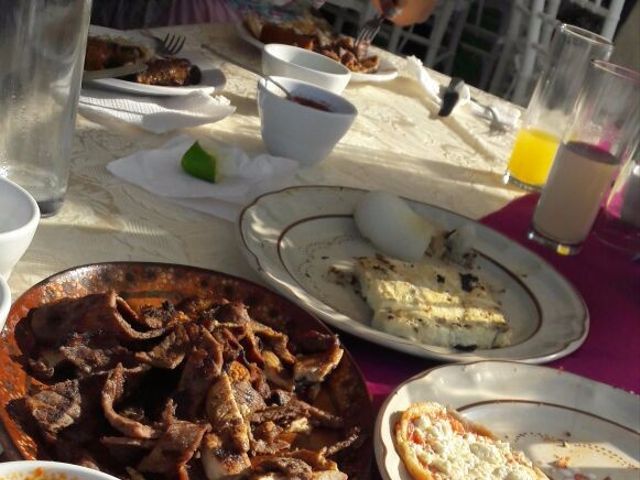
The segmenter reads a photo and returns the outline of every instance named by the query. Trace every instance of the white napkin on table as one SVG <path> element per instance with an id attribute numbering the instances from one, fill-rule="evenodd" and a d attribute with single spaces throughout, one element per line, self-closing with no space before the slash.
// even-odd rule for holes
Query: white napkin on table
<path id="1" fill-rule="evenodd" d="M 283 187 L 291 183 L 299 163 L 290 159 L 263 154 L 252 159 L 238 147 L 218 144 L 216 155 L 227 157 L 228 161 L 226 169 L 229 173 L 221 179 L 219 183 L 212 183 L 192 177 L 182 170 L 180 163 L 183 155 L 192 145 L 196 139 L 182 135 L 174 138 L 158 149 L 137 152 L 127 157 L 110 162 L 106 168 L 114 175 L 158 195 L 169 198 L 173 201 L 187 207 L 234 222 L 242 207 L 259 195 L 268 191 Z"/>
<path id="2" fill-rule="evenodd" d="M 96 89 L 83 89 L 79 101 L 79 112 L 90 119 L 99 120 L 116 120 L 139 127 L 152 133 L 161 134 L 177 129 L 197 126 L 218 121 L 230 115 L 235 111 L 235 107 L 230 104 L 229 100 L 222 96 L 213 97 L 206 91 L 199 90 L 184 96 L 166 97 L 129 97 L 121 93 Z"/>

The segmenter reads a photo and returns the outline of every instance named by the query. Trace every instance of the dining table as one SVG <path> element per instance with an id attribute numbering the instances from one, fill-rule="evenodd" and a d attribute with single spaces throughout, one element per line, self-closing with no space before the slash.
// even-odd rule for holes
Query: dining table
<path id="1" fill-rule="evenodd" d="M 494 130 L 487 119 L 471 114 L 470 109 L 460 105 L 450 117 L 438 117 L 438 106 L 406 71 L 406 59 L 383 51 L 379 52 L 399 69 L 399 77 L 387 82 L 351 82 L 342 94 L 359 110 L 353 126 L 326 159 L 311 168 L 301 169 L 291 180 L 291 185 L 335 185 L 390 192 L 413 200 L 435 205 L 487 224 L 544 257 L 566 276 L 584 297 L 591 314 L 590 333 L 584 346 L 564 359 L 554 361 L 550 365 L 629 391 L 640 391 L 640 317 L 632 318 L 640 312 L 640 267 L 592 238 L 582 254 L 574 258 L 560 258 L 527 240 L 526 233 L 536 196 L 503 182 L 503 176 L 517 129 Z M 118 261 L 157 262 L 195 266 L 230 274 L 270 287 L 246 260 L 240 248 L 236 224 L 228 219 L 196 211 L 115 176 L 105 167 L 110 162 L 142 150 L 159 147 L 180 132 L 199 138 L 209 137 L 241 148 L 250 155 L 265 153 L 256 101 L 258 76 L 250 71 L 260 68 L 260 50 L 240 39 L 235 26 L 206 24 L 166 27 L 153 30 L 158 36 L 170 33 L 186 36 L 185 50 L 194 50 L 213 61 L 223 71 L 227 81 L 221 93 L 237 110 L 224 120 L 176 132 L 156 134 L 123 123 L 95 121 L 78 114 L 71 158 L 70 180 L 64 204 L 58 214 L 41 220 L 31 245 L 10 276 L 9 283 L 14 300 L 33 285 L 55 273 L 84 264 Z M 440 362 L 403 354 L 337 331 L 363 373 L 376 409 L 398 384 Z M 479 102 L 502 109 L 517 118 L 523 108 L 471 87 L 471 96 Z M 610 301 L 625 304 L 627 320 L 614 317 Z M 603 271 L 584 271 L 594 266 L 583 259 L 591 255 L 607 257 L 598 264 Z M 598 284 L 593 278 L 610 271 L 618 272 L 609 285 Z M 450 78 L 430 69 L 429 74 L 444 86 Z M 595 294 L 601 288 L 613 293 L 608 300 Z M 223 51 L 233 62 L 217 57 L 214 50 Z"/>

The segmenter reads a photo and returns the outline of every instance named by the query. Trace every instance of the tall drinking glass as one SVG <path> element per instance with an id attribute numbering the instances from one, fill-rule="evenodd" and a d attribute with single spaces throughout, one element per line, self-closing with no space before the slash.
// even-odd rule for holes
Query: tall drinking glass
<path id="1" fill-rule="evenodd" d="M 539 190 L 544 186 L 555 154 L 571 117 L 582 84 L 591 59 L 608 60 L 614 47 L 608 39 L 572 25 L 562 24 L 557 27 L 552 40 L 546 67 L 539 79 L 523 119 L 523 124 L 517 135 L 505 176 L 505 181 L 529 190 Z"/>
<path id="2" fill-rule="evenodd" d="M 84 57 L 92 0 L 0 0 L 0 175 L 8 178 L 28 190 L 36 200 L 43 216 L 55 214 L 61 207 L 67 188 L 70 164 L 70 157 L 77 105 L 83 70 Z"/>
<path id="3" fill-rule="evenodd" d="M 596 60 L 591 62 L 583 88 L 579 96 L 575 114 L 556 154 L 548 179 L 533 216 L 532 227 L 528 237 L 555 249 L 560 254 L 577 254 L 592 227 L 603 199 L 609 189 L 620 166 L 632 156 L 640 140 L 640 73 L 603 61 Z"/>

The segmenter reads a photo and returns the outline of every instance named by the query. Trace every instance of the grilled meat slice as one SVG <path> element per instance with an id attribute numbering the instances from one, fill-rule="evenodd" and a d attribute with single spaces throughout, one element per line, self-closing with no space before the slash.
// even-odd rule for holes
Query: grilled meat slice
<path id="1" fill-rule="evenodd" d="M 134 75 L 134 81 L 141 84 L 164 86 L 186 86 L 199 84 L 201 80 L 201 70 L 196 66 L 191 64 L 189 60 L 182 58 L 163 58 L 159 57 L 147 62 L 147 70 Z"/>
<path id="2" fill-rule="evenodd" d="M 294 379 L 296 383 L 318 383 L 323 382 L 328 375 L 337 367 L 341 360 L 344 352 L 342 348 L 336 344 L 328 350 L 324 352 L 298 356 L 293 370 L 294 374 Z"/>
<path id="3" fill-rule="evenodd" d="M 200 425 L 185 421 L 177 420 L 171 423 L 162 435 L 151 452 L 141 461 L 138 467 L 138 471 L 145 472 L 163 474 L 169 478 L 174 478 L 179 477 L 180 473 L 199 447 L 205 434 L 209 429 L 209 425 Z"/>
<path id="4" fill-rule="evenodd" d="M 219 307 L 215 312 L 215 318 L 222 323 L 247 324 L 251 322 L 248 312 L 247 307 L 243 304 L 239 302 L 229 302 Z"/>
<path id="5" fill-rule="evenodd" d="M 221 439 L 223 443 L 228 449 L 239 453 L 243 453 L 249 451 L 249 425 L 247 420 L 243 416 L 235 398 L 234 391 L 227 374 L 223 373 L 217 381 L 211 387 L 207 395 L 206 404 L 206 409 L 207 417 L 214 431 Z"/>
<path id="6" fill-rule="evenodd" d="M 79 419 L 82 412 L 82 399 L 80 393 L 79 380 L 69 380 L 54 385 L 49 389 L 43 390 L 35 395 L 26 397 L 26 404 L 27 408 L 43 431 L 54 435 L 73 424 Z"/>
<path id="7" fill-rule="evenodd" d="M 299 459 L 286 456 L 258 456 L 251 460 L 253 474 L 277 473 L 282 474 L 286 478 L 294 478 L 297 480 L 312 480 L 313 471 L 310 465 Z"/>
<path id="8" fill-rule="evenodd" d="M 312 425 L 317 425 L 329 428 L 342 428 L 344 424 L 343 419 L 330 413 L 297 399 L 293 398 L 283 405 L 272 405 L 251 415 L 250 421 L 257 424 L 272 421 L 276 423 L 284 422 L 289 424 L 297 419 L 304 418 L 309 420 Z"/>
<path id="9" fill-rule="evenodd" d="M 283 362 L 290 365 L 294 364 L 296 360 L 288 348 L 288 336 L 256 321 L 251 321 L 250 325 L 254 334 L 260 338 L 263 342 L 270 346 L 270 348 Z"/>
<path id="10" fill-rule="evenodd" d="M 116 412 L 114 406 L 118 401 L 122 399 L 125 393 L 125 385 L 129 379 L 133 379 L 146 370 L 141 368 L 129 370 L 125 370 L 122 364 L 118 364 L 114 370 L 110 371 L 102 391 L 101 404 L 106 418 L 111 426 L 128 437 L 147 439 L 159 437 L 160 433 L 156 428 L 127 417 Z"/>
<path id="11" fill-rule="evenodd" d="M 128 315 L 129 309 L 124 300 L 117 296 L 115 292 L 111 292 L 88 295 L 79 299 L 65 300 L 38 308 L 31 313 L 31 326 L 33 334 L 40 343 L 52 347 L 56 347 L 66 344 L 70 337 L 76 334 L 89 333 L 114 337 L 122 342 L 155 338 L 163 334 L 163 329 L 150 330 L 143 332 L 134 329 L 127 321 L 123 315 Z"/>
<path id="12" fill-rule="evenodd" d="M 137 352 L 135 356 L 137 360 L 150 365 L 154 367 L 166 369 L 174 369 L 181 364 L 185 357 L 186 353 L 190 347 L 189 338 L 184 326 L 178 325 L 157 345 L 151 350 L 147 352 Z"/>
<path id="13" fill-rule="evenodd" d="M 294 383 L 291 374 L 287 371 L 286 371 L 279 358 L 270 350 L 265 350 L 261 353 L 264 360 L 264 366 L 263 371 L 265 376 L 270 383 L 275 386 L 289 391 L 293 390 Z"/>
<path id="14" fill-rule="evenodd" d="M 230 480 L 240 478 L 250 469 L 251 464 L 247 453 L 230 452 L 224 449 L 222 441 L 216 434 L 206 434 L 200 448 L 202 465 L 205 471 L 208 480 Z"/>
<path id="15" fill-rule="evenodd" d="M 134 63 L 144 56 L 143 50 L 139 47 L 125 44 L 102 38 L 96 37 L 89 37 L 87 40 L 84 69 L 90 71 L 119 67 L 130 63 Z"/>
<path id="16" fill-rule="evenodd" d="M 262 397 L 252 386 L 250 382 L 246 381 L 239 381 L 231 384 L 234 398 L 242 416 L 245 418 L 249 418 L 253 412 L 260 410 L 266 407 L 266 403 Z"/>
<path id="17" fill-rule="evenodd" d="M 65 360 L 75 366 L 81 376 L 90 375 L 94 373 L 109 370 L 115 367 L 118 363 L 122 363 L 132 367 L 134 363 L 134 353 L 121 345 L 113 337 L 101 336 L 87 333 L 81 335 L 75 334 L 71 336 L 67 343 L 59 348 L 59 352 Z"/>
<path id="18" fill-rule="evenodd" d="M 215 339 L 210 332 L 203 327 L 195 324 L 188 324 L 186 328 L 193 349 L 188 355 L 178 386 L 177 402 L 180 411 L 188 418 L 195 418 L 200 410 L 212 382 L 221 375 L 223 364 L 223 345 Z"/>
<path id="19" fill-rule="evenodd" d="M 190 322 L 189 318 L 184 312 L 177 310 L 173 304 L 169 302 L 164 302 L 161 307 L 147 307 L 141 310 L 140 315 L 136 315 L 136 322 L 150 329 L 157 329 L 164 328 L 166 329 L 178 324 Z"/>

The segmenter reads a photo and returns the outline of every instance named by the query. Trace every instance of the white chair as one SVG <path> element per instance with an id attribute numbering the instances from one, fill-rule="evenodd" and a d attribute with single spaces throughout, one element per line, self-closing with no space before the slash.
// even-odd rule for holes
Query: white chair
<path id="1" fill-rule="evenodd" d="M 495 69 L 503 49 L 513 3 L 502 0 L 474 0 L 471 5 L 467 19 L 463 27 L 461 39 L 458 48 L 458 52 L 466 54 L 465 58 L 479 61 L 474 85 L 483 90 L 487 89 L 492 74 Z"/>
<path id="2" fill-rule="evenodd" d="M 606 2 L 602 0 L 569 0 L 569 3 L 577 5 L 597 16 L 603 19 L 602 31 L 596 32 L 610 40 L 612 40 L 616 30 L 624 4 L 624 0 L 610 0 Z"/>
<path id="3" fill-rule="evenodd" d="M 333 16 L 333 21 L 332 26 L 335 33 L 343 33 L 345 28 L 345 24 L 349 23 L 354 25 L 357 32 L 367 20 L 375 15 L 375 10 L 369 0 L 327 0 L 321 9 L 329 13 Z"/>
<path id="4" fill-rule="evenodd" d="M 460 37 L 467 17 L 470 0 L 441 0 L 427 22 L 431 27 L 426 35 L 416 31 L 416 26 L 404 28 L 393 26 L 388 34 L 389 38 L 387 49 L 395 53 L 402 53 L 410 42 L 427 48 L 422 62 L 429 67 L 441 66 L 440 70 L 447 74 L 451 72 Z"/>
<path id="5" fill-rule="evenodd" d="M 533 90 L 536 77 L 535 73 L 545 62 L 553 31 L 558 22 L 556 18 L 560 4 L 560 0 L 515 0 L 512 10 L 502 52 L 489 87 L 490 92 L 509 99 L 515 103 L 526 105 Z"/>

